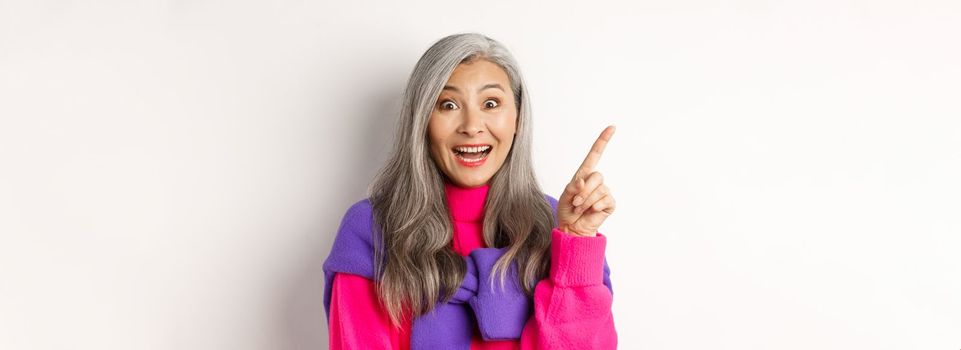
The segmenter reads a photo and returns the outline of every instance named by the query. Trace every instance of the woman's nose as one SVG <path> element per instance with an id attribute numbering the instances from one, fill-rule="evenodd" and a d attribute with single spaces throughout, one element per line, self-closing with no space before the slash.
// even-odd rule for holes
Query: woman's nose
<path id="1" fill-rule="evenodd" d="M 463 111 L 461 124 L 458 128 L 458 132 L 466 135 L 467 136 L 474 136 L 482 132 L 484 128 L 483 120 L 479 111 L 477 111 L 472 108 L 465 108 Z"/>

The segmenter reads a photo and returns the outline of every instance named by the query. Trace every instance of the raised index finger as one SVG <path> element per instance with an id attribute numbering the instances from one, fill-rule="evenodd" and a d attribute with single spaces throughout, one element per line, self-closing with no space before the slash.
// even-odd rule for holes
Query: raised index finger
<path id="1" fill-rule="evenodd" d="M 592 146 L 591 149 L 578 169 L 573 177 L 572 181 L 582 177 L 585 177 L 591 173 L 599 160 L 607 144 L 614 133 L 615 128 L 612 124 L 604 129 Z"/>

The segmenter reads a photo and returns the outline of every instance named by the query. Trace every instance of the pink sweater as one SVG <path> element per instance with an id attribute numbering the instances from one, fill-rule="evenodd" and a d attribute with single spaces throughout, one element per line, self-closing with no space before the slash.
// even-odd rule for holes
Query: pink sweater
<path id="1" fill-rule="evenodd" d="M 612 293 L 602 282 L 606 237 L 599 232 L 596 237 L 581 237 L 572 235 L 555 228 L 552 233 L 550 277 L 539 281 L 535 288 L 533 315 L 526 324 L 519 341 L 484 341 L 476 328 L 469 348 L 476 349 L 616 349 L 617 338 L 611 311 Z M 409 321 L 397 328 L 392 326 L 386 313 L 380 306 L 373 281 L 355 274 L 337 273 L 334 277 L 331 300 L 329 322 L 330 350 L 351 349 L 410 349 L 411 325 Z M 447 183 L 445 188 L 454 228 L 452 247 L 459 255 L 466 256 L 475 248 L 486 248 L 482 237 L 483 208 L 490 185 L 474 188 L 462 188 Z"/>

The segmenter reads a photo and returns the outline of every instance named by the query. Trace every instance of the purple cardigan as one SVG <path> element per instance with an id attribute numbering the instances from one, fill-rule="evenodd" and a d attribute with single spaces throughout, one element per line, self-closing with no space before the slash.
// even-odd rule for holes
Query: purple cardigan
<path id="1" fill-rule="evenodd" d="M 490 282 L 490 274 L 494 264 L 507 248 L 476 248 L 466 257 L 467 273 L 460 287 L 447 303 L 438 302 L 433 312 L 414 318 L 411 328 L 411 350 L 434 349 L 470 349 L 472 331 L 476 323 L 484 340 L 518 340 L 526 323 L 533 313 L 533 300 L 525 295 L 517 280 L 516 263 L 512 263 L 506 274 L 505 289 L 495 288 Z M 352 204 L 343 217 L 330 253 L 323 266 L 325 277 L 324 306 L 329 321 L 333 279 L 336 272 L 359 275 L 376 282 L 380 277 L 374 276 L 373 237 L 374 222 L 372 206 L 367 198 Z M 603 283 L 613 292 L 609 275 L 610 271 L 605 258 Z M 544 195 L 554 211 L 555 223 L 557 202 L 554 197 Z"/>

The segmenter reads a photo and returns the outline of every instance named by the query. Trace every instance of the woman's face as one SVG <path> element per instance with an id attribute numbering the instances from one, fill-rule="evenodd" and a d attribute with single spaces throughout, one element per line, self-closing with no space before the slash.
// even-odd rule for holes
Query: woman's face
<path id="1" fill-rule="evenodd" d="M 459 64 L 454 70 L 435 104 L 428 122 L 428 131 L 432 158 L 452 183 L 462 187 L 476 187 L 486 184 L 503 164 L 511 147 L 516 129 L 517 111 L 508 75 L 499 65 L 481 59 L 472 62 Z"/>

